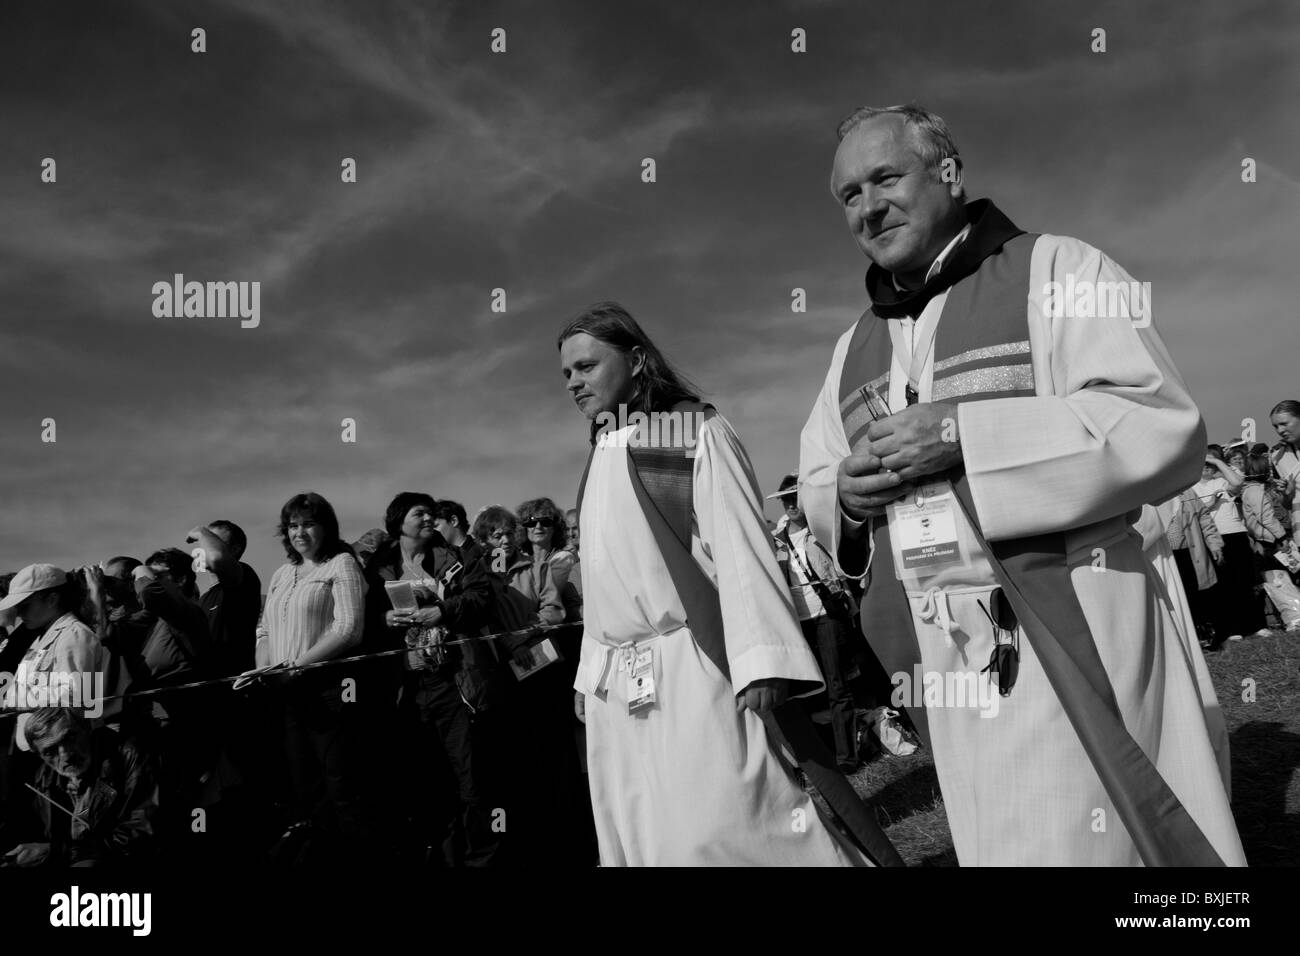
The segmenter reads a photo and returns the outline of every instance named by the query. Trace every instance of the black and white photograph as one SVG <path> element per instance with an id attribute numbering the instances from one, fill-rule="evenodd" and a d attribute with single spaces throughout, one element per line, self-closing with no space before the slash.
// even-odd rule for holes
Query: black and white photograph
<path id="1" fill-rule="evenodd" d="M 94 939 L 190 938 L 215 915 L 168 874 L 191 871 L 222 885 L 226 910 L 330 905 L 306 887 L 416 886 L 454 913 L 450 887 L 568 935 L 591 902 L 711 886 L 698 868 L 888 868 L 909 873 L 773 876 L 813 909 L 790 920 L 814 946 L 818 927 L 922 918 L 941 884 L 1003 926 L 1019 888 L 1060 888 L 1054 908 L 1022 907 L 1109 940 L 1180 928 L 1231 947 L 1269 922 L 1269 869 L 1300 865 L 1300 373 L 1300 316 L 1291 287 L 1300 240 L 1300 7 L 1282 0 L 1023 0 L 886 4 L 868 0 L 557 0 L 5 0 L 0 16 L 0 879 L 18 933 L 95 928 Z M 671 869 L 632 889 L 610 868 Z M 999 867 L 994 884 L 941 869 Z"/>

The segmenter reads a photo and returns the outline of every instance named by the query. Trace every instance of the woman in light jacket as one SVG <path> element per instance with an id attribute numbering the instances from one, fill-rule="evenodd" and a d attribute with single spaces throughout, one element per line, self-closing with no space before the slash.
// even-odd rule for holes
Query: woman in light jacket
<path id="1" fill-rule="evenodd" d="M 1214 615 L 1212 590 L 1218 582 L 1214 564 L 1222 559 L 1223 543 L 1210 511 L 1191 487 L 1159 506 L 1157 510 L 1165 526 L 1168 543 L 1176 563 L 1197 629 L 1211 648 L 1217 648 L 1227 636 L 1219 637 L 1213 627 Z"/>

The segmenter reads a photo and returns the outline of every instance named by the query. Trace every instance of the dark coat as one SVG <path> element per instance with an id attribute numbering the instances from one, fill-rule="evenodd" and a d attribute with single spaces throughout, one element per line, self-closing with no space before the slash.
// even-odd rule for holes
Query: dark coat
<path id="1" fill-rule="evenodd" d="M 54 864 L 74 864 L 95 861 L 121 861 L 140 858 L 153 848 L 153 820 L 158 804 L 158 789 L 152 762 L 133 744 L 105 726 L 92 731 L 92 773 L 82 780 L 78 794 L 69 794 L 67 780 L 43 762 L 35 778 L 35 787 L 42 795 L 80 818 L 76 820 L 44 799 L 34 798 L 37 812 L 51 846 L 50 862 Z"/>

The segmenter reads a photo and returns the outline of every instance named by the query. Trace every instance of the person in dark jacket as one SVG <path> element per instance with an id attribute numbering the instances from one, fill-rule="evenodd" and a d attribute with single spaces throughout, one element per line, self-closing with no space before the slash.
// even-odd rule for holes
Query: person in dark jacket
<path id="1" fill-rule="evenodd" d="M 86 578 L 88 597 L 105 644 L 125 674 L 119 686 L 131 693 L 159 690 L 211 677 L 212 659 L 208 619 L 201 606 L 190 555 L 176 547 L 157 550 L 130 571 L 135 597 L 134 607 L 110 596 L 117 578 L 92 568 Z M 215 693 L 199 688 L 127 700 L 120 717 L 123 734 L 159 759 L 159 780 L 165 804 L 183 815 L 158 821 L 160 832 L 184 836 L 191 833 L 189 814 L 193 808 L 208 806 L 217 798 L 209 784 L 218 758 L 222 721 L 210 712 Z M 168 719 L 160 728 L 153 717 L 153 704 L 160 703 Z"/>
<path id="2" fill-rule="evenodd" d="M 500 841 L 492 826 L 485 715 L 491 704 L 491 682 L 497 663 L 494 651 L 484 642 L 472 640 L 487 624 L 492 591 L 481 561 L 449 545 L 435 529 L 436 500 L 427 494 L 403 491 L 388 506 L 384 521 L 390 541 L 376 550 L 367 564 L 367 650 L 408 646 L 399 710 L 417 759 L 399 762 L 413 817 L 427 848 L 426 859 L 448 865 L 486 866 L 492 864 Z M 395 609 L 386 584 L 409 581 L 417 603 L 415 609 Z M 446 760 L 429 762 L 426 753 Z M 446 782 L 448 769 L 455 789 Z"/>
<path id="3" fill-rule="evenodd" d="M 581 626 L 575 623 L 568 634 L 558 630 L 530 638 L 518 634 L 496 641 L 503 658 L 509 657 L 513 665 L 507 703 L 511 742 L 511 778 L 505 791 L 512 864 L 543 867 L 592 865 L 596 858 L 594 825 L 591 815 L 589 790 L 582 775 L 572 702 Z M 535 499 L 520 506 L 533 548 L 530 554 L 519 553 L 520 520 L 501 505 L 483 509 L 474 523 L 474 537 L 492 550 L 483 557 L 496 586 L 499 619 L 512 628 L 563 623 L 566 611 L 548 560 L 556 552 L 559 511 L 549 499 Z M 532 647 L 551 647 L 559 658 L 539 667 Z M 567 578 L 567 565 L 560 579 Z"/>
<path id="4" fill-rule="evenodd" d="M 154 840 L 153 818 L 158 807 L 159 794 L 151 761 L 138 747 L 107 727 L 95 728 L 73 708 L 46 708 L 33 712 L 24 729 L 27 742 L 44 763 L 35 778 L 36 812 L 42 821 L 47 843 L 23 844 L 7 853 L 7 861 L 24 867 L 44 862 L 56 865 L 85 866 L 139 861 L 152 852 Z"/>

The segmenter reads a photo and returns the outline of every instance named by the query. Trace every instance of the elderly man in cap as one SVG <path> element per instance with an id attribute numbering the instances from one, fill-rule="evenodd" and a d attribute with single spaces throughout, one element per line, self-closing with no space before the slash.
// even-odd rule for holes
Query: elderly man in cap
<path id="1" fill-rule="evenodd" d="M 783 478 L 778 491 L 766 499 L 780 499 L 785 514 L 774 535 L 778 546 L 778 563 L 784 573 L 805 638 L 816 655 L 825 683 L 837 766 L 846 774 L 856 772 L 861 766 L 857 750 L 855 702 L 848 683 L 849 662 L 845 649 L 847 633 L 856 612 L 856 602 L 845 587 L 829 553 L 813 535 L 798 501 L 796 473 L 790 473 Z"/>
<path id="2" fill-rule="evenodd" d="M 1142 505 L 1165 499 L 1198 478 L 1205 448 L 1205 425 L 1151 320 L 1149 292 L 1102 252 L 1074 238 L 1025 233 L 987 199 L 966 202 L 961 159 L 943 118 L 917 106 L 858 109 L 841 123 L 830 185 L 857 245 L 871 263 L 865 278 L 871 306 L 837 343 L 826 382 L 802 434 L 800 495 L 813 529 L 848 575 L 869 575 L 862 610 L 866 634 L 891 674 L 925 672 L 924 709 L 911 714 L 928 732 L 958 858 L 963 865 L 1241 865 L 1245 860 L 1206 723 L 1207 701 L 1178 633 L 1169 599 L 1130 526 Z M 981 680 L 996 684 L 1002 701 L 993 720 L 970 701 Z"/>
<path id="3" fill-rule="evenodd" d="M 38 633 L 18 665 L 15 680 L 4 702 L 4 706 L 22 709 L 74 702 L 79 706 L 93 708 L 94 701 L 80 698 L 86 683 L 81 675 L 91 675 L 90 687 L 95 688 L 94 675 L 98 675 L 99 684 L 96 693 L 102 693 L 103 674 L 107 655 L 96 634 L 73 613 L 79 602 L 80 590 L 66 572 L 50 564 L 34 564 L 20 570 L 10 583 L 9 593 L 0 603 L 0 613 L 11 609 L 24 626 Z M 80 696 L 73 701 L 50 699 L 51 688 L 73 689 Z"/>

